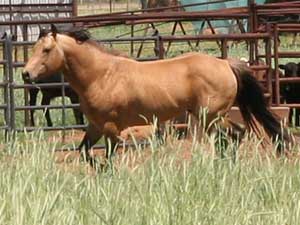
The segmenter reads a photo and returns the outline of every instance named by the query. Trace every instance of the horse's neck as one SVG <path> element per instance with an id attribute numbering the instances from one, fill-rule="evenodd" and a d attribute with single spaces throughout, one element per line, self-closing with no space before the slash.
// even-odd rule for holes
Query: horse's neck
<path id="1" fill-rule="evenodd" d="M 93 46 L 87 46 L 84 44 L 77 44 L 73 47 L 69 46 L 64 49 L 65 54 L 66 64 L 63 70 L 66 78 L 70 84 L 75 90 L 79 95 L 89 89 L 89 86 L 93 85 L 93 84 L 97 79 L 97 82 L 101 82 L 101 78 L 105 75 L 110 68 L 111 61 L 110 56 L 105 53 L 103 53 L 99 50 L 93 48 Z"/>

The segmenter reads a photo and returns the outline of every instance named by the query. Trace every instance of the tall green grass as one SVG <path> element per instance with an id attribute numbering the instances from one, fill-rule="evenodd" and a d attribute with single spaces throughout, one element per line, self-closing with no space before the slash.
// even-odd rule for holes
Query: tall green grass
<path id="1" fill-rule="evenodd" d="M 187 144 L 185 142 L 172 140 L 159 147 L 152 143 L 147 150 L 138 149 L 114 157 L 112 167 L 106 171 L 93 174 L 89 173 L 84 162 L 75 161 L 61 164 L 56 163 L 53 151 L 57 145 L 44 140 L 44 134 L 28 135 L 28 140 L 17 140 L 6 145 L 5 149 L 0 152 L 0 224 L 11 225 L 36 224 L 40 225 L 47 224 L 82 224 L 86 225 L 95 224 L 160 224 L 164 225 L 169 224 L 231 224 L 300 224 L 300 194 L 299 189 L 300 185 L 299 162 L 265 156 L 259 153 L 259 143 L 252 140 L 246 141 L 238 152 L 237 159 L 233 159 L 231 152 L 232 144 L 226 149 L 227 155 L 221 158 L 212 145 L 215 139 L 209 138 L 206 142 Z M 251 152 L 250 156 L 239 157 L 239 152 Z"/>

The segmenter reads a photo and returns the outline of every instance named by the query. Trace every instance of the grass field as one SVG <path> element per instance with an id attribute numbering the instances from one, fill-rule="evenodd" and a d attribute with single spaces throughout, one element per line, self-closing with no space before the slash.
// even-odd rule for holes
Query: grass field
<path id="1" fill-rule="evenodd" d="M 127 153 L 115 156 L 113 160 L 113 167 L 104 172 L 95 173 L 82 162 L 68 160 L 58 163 L 52 150 L 56 148 L 56 143 L 45 140 L 43 134 L 28 134 L 27 140 L 19 140 L 7 146 L 0 154 L 0 224 L 10 225 L 73 224 L 157 224 L 209 224 L 252 224 L 256 225 L 279 224 L 299 224 L 300 218 L 299 187 L 300 183 L 299 160 L 278 159 L 269 154 L 262 154 L 257 142 L 249 140 L 244 143 L 241 151 L 234 158 L 232 145 L 229 145 L 224 158 L 214 149 L 212 137 L 203 143 L 170 140 L 167 144 L 157 147 L 154 140 L 149 148 L 142 150 L 138 148 L 133 153 L 130 149 Z"/>

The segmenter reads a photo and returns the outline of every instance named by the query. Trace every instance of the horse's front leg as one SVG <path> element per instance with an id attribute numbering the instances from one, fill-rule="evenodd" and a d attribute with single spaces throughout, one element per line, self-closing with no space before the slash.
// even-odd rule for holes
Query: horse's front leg
<path id="1" fill-rule="evenodd" d="M 39 91 L 39 89 L 35 88 L 31 89 L 29 89 L 29 96 L 30 94 L 29 105 L 32 106 L 36 106 L 37 96 L 37 95 Z M 29 125 L 34 126 L 35 126 L 34 117 L 34 111 L 35 111 L 34 109 L 30 109 L 30 112 L 31 124 Z"/>
<path id="2" fill-rule="evenodd" d="M 84 124 L 84 119 L 83 114 L 80 110 L 79 108 L 73 108 L 73 112 L 75 117 L 76 123 L 77 125 L 81 125 Z M 80 102 L 79 101 L 78 97 L 75 93 L 71 93 L 73 94 L 70 97 L 70 99 L 72 104 L 76 104 Z"/>
<path id="3" fill-rule="evenodd" d="M 41 105 L 45 106 L 46 105 L 47 105 L 46 108 L 43 109 L 43 111 L 44 111 L 47 122 L 47 126 L 50 127 L 54 126 L 53 125 L 50 115 L 50 112 L 48 108 L 48 105 L 50 105 L 51 99 L 50 95 L 47 94 L 49 93 L 45 91 L 41 93 L 43 93 L 43 95 Z"/>
<path id="4" fill-rule="evenodd" d="M 101 130 L 93 125 L 94 124 L 89 123 L 85 134 L 79 146 L 80 153 L 82 153 L 84 149 L 85 155 L 86 162 L 87 160 L 93 168 L 94 166 L 94 161 L 93 157 L 90 156 L 89 151 L 92 147 L 92 146 L 96 144 L 97 142 L 102 136 L 103 135 L 102 130 Z"/>
<path id="5" fill-rule="evenodd" d="M 216 150 L 220 153 L 222 158 L 225 157 L 225 153 L 228 149 L 229 143 L 229 137 L 234 145 L 232 147 L 233 159 L 237 158 L 236 157 L 236 152 L 241 141 L 244 136 L 245 132 L 245 129 L 237 123 L 231 120 L 227 114 L 223 117 L 218 119 L 213 126 L 212 125 L 208 131 L 210 133 L 214 132 L 215 134 L 216 132 L 216 137 L 215 146 Z"/>

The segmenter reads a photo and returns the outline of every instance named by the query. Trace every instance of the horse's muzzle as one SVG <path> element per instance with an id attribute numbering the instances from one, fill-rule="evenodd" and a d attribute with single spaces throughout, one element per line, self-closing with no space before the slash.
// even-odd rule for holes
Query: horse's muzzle
<path id="1" fill-rule="evenodd" d="M 29 72 L 25 71 L 22 72 L 22 77 L 25 82 L 30 82 L 31 80 Z"/>

